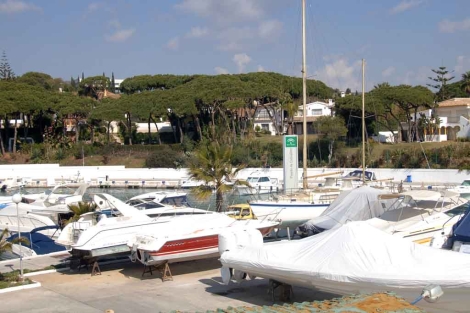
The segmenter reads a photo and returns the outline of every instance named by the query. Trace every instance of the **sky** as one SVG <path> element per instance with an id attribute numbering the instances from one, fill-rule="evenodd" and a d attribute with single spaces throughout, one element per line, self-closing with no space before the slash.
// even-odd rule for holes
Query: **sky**
<path id="1" fill-rule="evenodd" d="M 30 71 L 42 72 L 68 80 L 83 73 L 87 76 L 115 73 L 115 78 L 121 79 L 144 74 L 230 74 L 261 71 L 277 72 L 293 76 L 301 76 L 302 47 L 301 34 L 301 0 L 116 0 L 112 1 L 34 0 L 0 0 L 0 49 L 6 52 L 11 66 L 17 75 Z M 431 70 L 444 65 L 459 79 L 463 73 L 470 70 L 470 0 L 328 0 L 306 0 L 306 37 L 307 77 L 322 81 L 333 88 L 358 90 L 362 89 L 361 58 L 366 60 L 366 91 L 378 83 L 425 85 L 433 74 Z"/>

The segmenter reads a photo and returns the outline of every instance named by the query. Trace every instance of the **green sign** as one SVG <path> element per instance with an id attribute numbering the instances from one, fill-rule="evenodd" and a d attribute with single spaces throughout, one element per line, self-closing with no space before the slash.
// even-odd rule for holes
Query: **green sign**
<path id="1" fill-rule="evenodd" d="M 288 148 L 297 148 L 297 138 L 296 136 L 288 137 L 286 135 L 285 140 L 285 147 Z"/>

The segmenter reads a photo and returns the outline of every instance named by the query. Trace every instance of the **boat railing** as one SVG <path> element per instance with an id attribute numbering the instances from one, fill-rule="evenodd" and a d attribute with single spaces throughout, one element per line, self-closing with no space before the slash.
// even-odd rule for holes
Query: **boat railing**
<path id="1" fill-rule="evenodd" d="M 247 225 L 255 220 L 262 223 L 268 220 L 269 221 L 270 220 L 276 222 L 281 222 L 281 220 L 277 218 L 281 211 L 285 209 L 286 208 L 279 208 L 281 209 L 276 209 L 276 210 L 270 213 L 265 214 L 261 215 L 256 215 L 256 219 L 237 220 L 233 220 L 235 221 L 231 224 L 239 223 L 241 221 L 246 221 L 246 225 Z M 272 218 L 269 217 L 272 216 Z"/>
<path id="2" fill-rule="evenodd" d="M 158 220 L 159 218 L 172 215 L 176 216 L 187 215 L 191 215 L 198 214 L 196 215 L 207 214 L 212 214 L 212 211 L 206 210 L 203 214 L 199 209 L 195 208 L 187 207 L 170 207 L 165 210 L 157 214 L 153 217 L 151 217 L 155 220 Z M 174 213 L 169 215 L 168 215 L 167 213 L 169 212 Z M 182 211 L 183 209 L 188 210 L 190 211 Z M 196 212 L 197 209 L 197 214 Z"/>

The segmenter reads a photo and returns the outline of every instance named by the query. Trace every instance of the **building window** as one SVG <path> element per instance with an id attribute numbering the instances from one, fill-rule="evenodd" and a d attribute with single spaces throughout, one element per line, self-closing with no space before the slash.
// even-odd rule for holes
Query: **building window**
<path id="1" fill-rule="evenodd" d="M 266 109 L 260 109 L 259 111 L 258 109 L 257 116 L 255 117 L 262 119 L 268 119 L 270 118 L 268 113 Z"/>
<path id="2" fill-rule="evenodd" d="M 269 124 L 261 124 L 261 129 L 264 130 L 269 131 Z"/>
<path id="3" fill-rule="evenodd" d="M 312 116 L 321 116 L 322 114 L 322 109 L 312 109 Z"/>

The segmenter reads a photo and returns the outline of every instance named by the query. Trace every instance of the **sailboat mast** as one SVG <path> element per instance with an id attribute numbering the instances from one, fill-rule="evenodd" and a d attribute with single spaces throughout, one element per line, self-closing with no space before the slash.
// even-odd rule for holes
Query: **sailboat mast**
<path id="1" fill-rule="evenodd" d="M 306 63 L 306 31 L 305 14 L 306 0 L 302 0 L 302 69 L 303 91 L 303 125 L 303 185 L 303 189 L 307 189 L 308 185 L 307 184 L 307 114 L 306 101 L 307 93 L 306 91 L 307 87 L 306 80 L 307 82 Z"/>
<path id="2" fill-rule="evenodd" d="M 366 60 L 362 59 L 362 181 L 364 185 L 365 183 L 365 130 L 366 132 L 365 125 L 365 61 Z"/>

